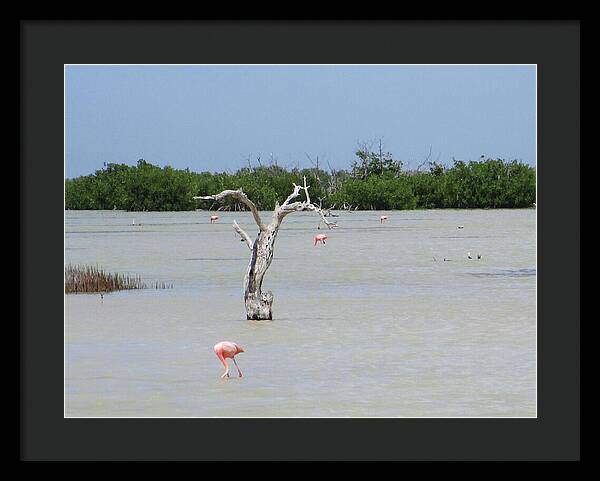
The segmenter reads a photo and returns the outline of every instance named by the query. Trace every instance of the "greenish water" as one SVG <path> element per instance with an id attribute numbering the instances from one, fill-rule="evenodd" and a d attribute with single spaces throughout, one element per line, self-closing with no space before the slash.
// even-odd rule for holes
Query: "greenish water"
<path id="1" fill-rule="evenodd" d="M 249 213 L 221 213 L 220 222 L 210 225 L 208 212 L 133 213 L 113 211 L 65 211 L 65 262 L 97 264 L 108 271 L 141 274 L 144 280 L 174 283 L 174 289 L 121 292 L 104 295 L 69 295 L 65 297 L 65 416 L 70 417 L 178 417 L 500 417 L 504 416 L 535 417 L 536 409 L 536 212 L 528 210 L 462 210 L 390 211 L 387 224 L 379 224 L 380 212 L 340 213 L 338 229 L 330 231 L 327 246 L 312 244 L 319 218 L 313 214 L 292 214 L 285 219 L 276 242 L 274 259 L 263 286 L 275 296 L 273 321 L 245 321 L 242 286 L 250 252 L 231 228 L 233 218 L 253 236 L 256 229 Z M 222 367 L 211 347 L 220 340 L 236 341 L 246 349 L 236 357 L 245 377 L 221 380 Z"/>

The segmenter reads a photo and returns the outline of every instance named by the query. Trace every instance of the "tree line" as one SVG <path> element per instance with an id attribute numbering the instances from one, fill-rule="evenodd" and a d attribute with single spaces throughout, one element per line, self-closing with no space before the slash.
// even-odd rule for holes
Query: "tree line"
<path id="1" fill-rule="evenodd" d="M 491 159 L 468 161 L 454 160 L 452 167 L 433 162 L 426 162 L 416 170 L 404 170 L 402 161 L 394 160 L 390 153 L 363 148 L 356 151 L 356 159 L 347 170 L 323 169 L 319 167 L 286 169 L 275 164 L 243 167 L 233 173 L 192 172 L 188 169 L 177 169 L 167 166 L 162 168 L 140 159 L 135 166 L 110 162 L 93 174 L 65 180 L 65 208 L 72 210 L 114 209 L 132 211 L 183 211 L 201 208 L 217 208 L 211 201 L 196 201 L 191 197 L 215 194 L 227 189 L 242 189 L 260 210 L 272 210 L 277 202 L 282 203 L 293 190 L 292 183 L 300 184 L 304 176 L 310 186 L 312 201 L 326 209 L 376 210 L 461 208 L 530 208 L 536 201 L 536 179 L 535 168 L 516 160 Z M 231 198 L 217 204 L 223 210 L 245 210 L 245 206 L 235 199 Z"/>

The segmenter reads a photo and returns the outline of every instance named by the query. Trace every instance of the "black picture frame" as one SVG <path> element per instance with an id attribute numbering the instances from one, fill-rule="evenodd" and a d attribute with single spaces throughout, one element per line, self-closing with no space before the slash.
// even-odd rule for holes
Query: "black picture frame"
<path id="1" fill-rule="evenodd" d="M 428 460 L 580 460 L 580 21 L 574 21 L 147 21 L 79 21 L 33 20 L 20 22 L 20 424 L 20 460 L 30 460 Z M 81 63 L 256 63 L 537 64 L 538 274 L 538 419 L 64 419 L 63 271 L 64 227 L 63 187 L 64 183 L 63 85 L 64 65 Z"/>

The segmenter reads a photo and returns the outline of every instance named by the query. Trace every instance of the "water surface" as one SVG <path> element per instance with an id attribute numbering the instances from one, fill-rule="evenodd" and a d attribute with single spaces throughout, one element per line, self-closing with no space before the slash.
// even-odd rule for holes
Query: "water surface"
<path id="1" fill-rule="evenodd" d="M 286 217 L 276 241 L 274 259 L 263 286 L 274 293 L 273 321 L 245 321 L 242 286 L 250 252 L 230 226 L 234 219 L 253 237 L 257 230 L 250 213 L 221 213 L 220 222 L 210 225 L 208 212 L 132 213 L 116 211 L 66 211 L 65 216 L 65 262 L 97 265 L 111 272 L 140 274 L 145 281 L 173 283 L 174 289 L 119 292 L 106 295 L 67 295 L 65 301 L 65 416 L 70 417 L 178 417 L 491 417 L 536 415 L 536 211 L 528 210 L 444 210 L 384 212 L 390 217 L 386 224 L 379 224 L 380 212 L 339 213 L 339 229 L 329 230 L 327 246 L 313 246 L 312 236 L 326 230 L 314 213 L 298 213 Z M 245 377 L 220 380 L 222 368 L 211 347 L 220 340 L 236 341 L 247 350 L 236 357 Z"/>

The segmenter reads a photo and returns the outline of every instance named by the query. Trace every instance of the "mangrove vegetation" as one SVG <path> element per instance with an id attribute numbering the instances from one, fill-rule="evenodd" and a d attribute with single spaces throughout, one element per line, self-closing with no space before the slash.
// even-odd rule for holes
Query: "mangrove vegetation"
<path id="1" fill-rule="evenodd" d="M 389 152 L 361 148 L 356 151 L 356 159 L 347 170 L 324 169 L 316 162 L 312 168 L 298 168 L 286 169 L 273 162 L 269 165 L 251 164 L 232 173 L 193 172 L 188 169 L 177 169 L 167 166 L 162 168 L 140 159 L 135 166 L 107 162 L 104 168 L 90 175 L 65 180 L 65 208 L 72 210 L 98 210 L 113 209 L 131 211 L 185 211 L 199 208 L 227 210 L 245 210 L 245 205 L 235 198 L 228 198 L 219 203 L 205 201 L 199 204 L 193 197 L 209 195 L 229 189 L 236 190 L 241 188 L 260 210 L 272 210 L 277 203 L 282 204 L 288 195 L 291 184 L 300 184 L 305 176 L 310 187 L 313 202 L 325 209 L 372 210 L 466 208 L 530 208 L 536 201 L 536 177 L 535 168 L 517 160 L 483 159 L 476 161 L 454 160 L 451 166 L 425 161 L 418 169 L 406 170 L 402 161 L 395 160 Z"/>

